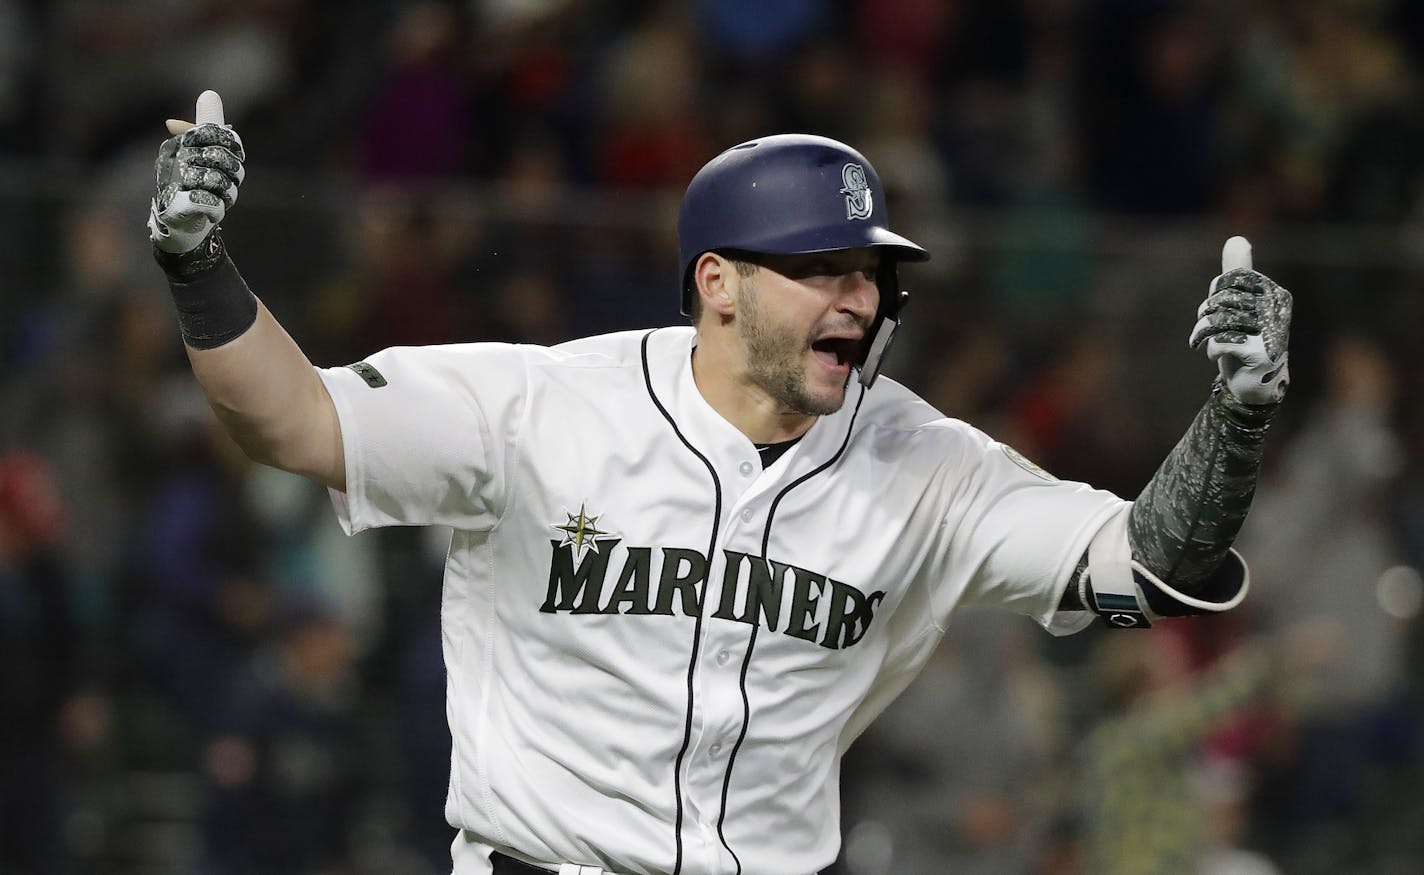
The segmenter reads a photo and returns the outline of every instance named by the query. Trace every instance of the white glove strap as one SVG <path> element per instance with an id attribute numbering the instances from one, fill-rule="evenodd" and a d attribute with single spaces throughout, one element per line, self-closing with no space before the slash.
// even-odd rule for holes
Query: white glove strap
<path id="1" fill-rule="evenodd" d="M 1124 508 L 1101 528 L 1090 543 L 1088 551 L 1088 565 L 1080 577 L 1079 590 L 1080 599 L 1087 608 L 1103 617 L 1109 624 L 1121 628 L 1145 628 L 1151 625 L 1149 614 L 1133 576 L 1134 569 L 1127 535 L 1127 523 L 1129 508 Z"/>
<path id="2" fill-rule="evenodd" d="M 1144 585 L 1180 606 L 1181 610 L 1171 610 L 1172 616 L 1217 613 L 1235 608 L 1244 600 L 1249 590 L 1249 569 L 1237 550 L 1230 549 L 1224 561 L 1235 565 L 1239 569 L 1240 583 L 1233 595 L 1224 602 L 1206 601 L 1177 591 L 1131 557 L 1127 529 L 1130 508 L 1124 508 L 1103 526 L 1089 544 L 1088 563 L 1078 582 L 1079 602 L 1117 628 L 1145 628 L 1161 616 L 1152 610 L 1143 592 Z"/>

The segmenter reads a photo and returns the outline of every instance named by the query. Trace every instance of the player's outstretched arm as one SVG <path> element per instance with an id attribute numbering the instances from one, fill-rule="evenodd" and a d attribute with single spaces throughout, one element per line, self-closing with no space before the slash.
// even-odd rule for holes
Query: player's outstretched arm
<path id="1" fill-rule="evenodd" d="M 225 124 L 220 97 L 209 90 L 199 97 L 195 123 L 169 120 L 170 138 L 161 145 L 156 165 L 156 188 L 148 223 L 156 259 L 167 275 L 189 361 L 210 403 L 232 438 L 256 461 L 307 476 L 325 485 L 344 490 L 345 474 L 340 432 L 334 405 L 310 361 L 246 285 L 226 252 L 220 225 L 245 176 L 243 144 L 235 131 Z"/>
<path id="2" fill-rule="evenodd" d="M 1226 559 L 1254 498 L 1266 432 L 1289 383 L 1287 355 L 1292 296 L 1272 280 L 1252 269 L 1249 243 L 1234 236 L 1223 249 L 1223 273 L 1213 280 L 1188 342 L 1194 349 L 1203 346 L 1220 371 L 1208 400 L 1131 507 L 1125 523 L 1126 547 L 1130 554 L 1136 587 L 1147 601 L 1144 613 L 1162 615 L 1201 613 L 1232 605 L 1244 592 L 1244 569 Z M 1121 625 L 1139 625 L 1132 610 L 1116 614 L 1107 603 L 1125 601 L 1098 598 L 1112 575 L 1112 550 L 1103 547 L 1098 586 L 1093 588 L 1093 553 L 1084 557 L 1076 587 L 1070 585 L 1064 605 L 1094 607 Z M 1132 596 L 1126 576 L 1116 594 Z"/>

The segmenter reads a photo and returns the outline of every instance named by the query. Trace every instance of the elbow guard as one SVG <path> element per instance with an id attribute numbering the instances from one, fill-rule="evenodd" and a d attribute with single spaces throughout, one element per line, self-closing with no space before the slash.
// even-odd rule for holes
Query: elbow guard
<path id="1" fill-rule="evenodd" d="M 1127 523 L 1130 507 L 1125 507 L 1099 530 L 1088 547 L 1086 564 L 1077 581 L 1079 602 L 1117 628 L 1147 628 L 1158 618 L 1217 613 L 1235 608 L 1244 599 L 1249 588 L 1249 572 L 1244 560 L 1234 549 L 1229 550 L 1224 561 L 1199 593 L 1189 595 L 1177 590 L 1133 558 Z"/>

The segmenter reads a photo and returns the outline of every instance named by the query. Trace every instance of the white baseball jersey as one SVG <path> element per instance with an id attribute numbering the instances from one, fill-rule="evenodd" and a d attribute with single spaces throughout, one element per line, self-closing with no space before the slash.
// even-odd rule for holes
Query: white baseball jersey
<path id="1" fill-rule="evenodd" d="M 454 528 L 444 579 L 442 622 L 453 752 L 446 816 L 481 853 L 456 854 L 456 873 L 487 872 L 487 845 L 533 862 L 585 864 L 623 873 L 784 875 L 815 872 L 835 860 L 839 843 L 838 769 L 846 747 L 922 667 L 960 604 L 994 604 L 1024 613 L 1057 633 L 1082 629 L 1092 615 L 1055 610 L 1075 565 L 1099 526 L 1126 503 L 1107 492 L 1053 479 L 980 431 L 944 416 L 901 386 L 883 378 L 869 392 L 853 381 L 841 411 L 820 418 L 790 450 L 764 470 L 752 443 L 707 404 L 692 380 L 690 327 L 592 337 L 552 348 L 485 343 L 385 350 L 358 365 L 321 371 L 339 412 L 348 488 L 332 497 L 349 533 L 379 526 L 440 524 Z"/>

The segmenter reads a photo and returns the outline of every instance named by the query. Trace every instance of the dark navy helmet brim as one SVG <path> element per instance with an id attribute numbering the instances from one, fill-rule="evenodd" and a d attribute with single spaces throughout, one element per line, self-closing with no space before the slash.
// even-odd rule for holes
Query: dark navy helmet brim
<path id="1" fill-rule="evenodd" d="M 754 247 L 737 247 L 745 251 L 766 254 L 808 254 L 868 247 L 890 249 L 896 261 L 924 262 L 930 259 L 930 253 L 909 239 L 883 227 L 871 225 L 859 225 L 790 233 L 782 236 L 761 238 Z"/>

